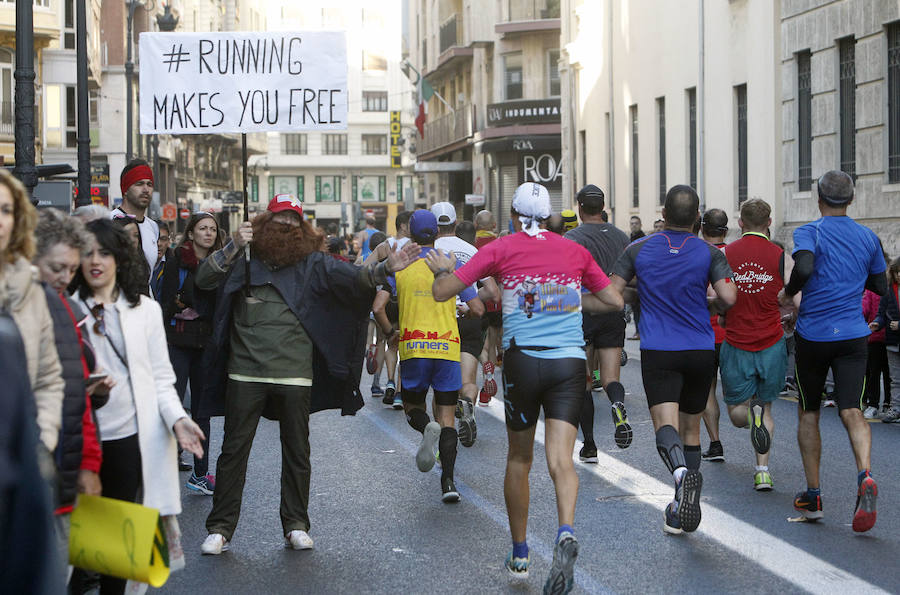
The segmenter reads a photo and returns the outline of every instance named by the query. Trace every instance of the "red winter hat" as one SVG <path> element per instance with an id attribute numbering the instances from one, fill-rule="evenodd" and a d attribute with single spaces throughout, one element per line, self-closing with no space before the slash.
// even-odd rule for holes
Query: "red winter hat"
<path id="1" fill-rule="evenodd" d="M 293 194 L 276 194 L 267 207 L 267 210 L 273 213 L 276 213 L 288 210 L 292 211 L 298 214 L 302 221 L 303 215 L 302 204 Z"/>

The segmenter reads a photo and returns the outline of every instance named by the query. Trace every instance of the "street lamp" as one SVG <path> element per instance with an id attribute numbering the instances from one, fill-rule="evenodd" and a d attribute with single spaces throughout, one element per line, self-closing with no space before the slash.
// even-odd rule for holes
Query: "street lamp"
<path id="1" fill-rule="evenodd" d="M 158 28 L 161 32 L 170 32 L 174 31 L 178 24 L 179 18 L 171 13 L 171 5 L 167 2 L 164 6 L 164 13 L 156 17 Z M 158 134 L 153 134 L 151 140 L 153 163 L 154 180 L 157 185 L 160 182 L 159 169 L 159 141 Z M 162 190 L 167 190 L 166 183 L 160 185 Z M 162 193 L 160 194 L 162 200 Z"/>
<path id="2" fill-rule="evenodd" d="M 150 0 L 150 4 L 148 8 L 146 0 L 124 0 L 128 10 L 127 15 L 127 42 L 125 67 L 126 81 L 126 130 L 127 134 L 126 147 L 126 162 L 130 162 L 133 157 L 133 76 L 134 71 L 133 56 L 133 20 L 135 10 L 139 7 L 145 8 L 148 12 L 153 10 L 155 6 L 154 0 Z"/>
<path id="3" fill-rule="evenodd" d="M 33 6 L 31 1 L 16 2 L 16 27 L 15 34 L 16 42 L 15 95 L 15 165 L 13 173 L 25 186 L 30 197 L 38 181 L 38 173 L 35 164 L 35 120 L 34 115 L 35 95 L 34 82 L 35 78 L 34 63 Z"/>

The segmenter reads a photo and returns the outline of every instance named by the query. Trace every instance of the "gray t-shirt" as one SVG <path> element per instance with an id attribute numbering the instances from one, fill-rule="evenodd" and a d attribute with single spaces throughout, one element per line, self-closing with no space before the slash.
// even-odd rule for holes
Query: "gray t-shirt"
<path id="1" fill-rule="evenodd" d="M 603 271 L 608 276 L 612 274 L 613 266 L 629 244 L 629 238 L 625 233 L 609 223 L 585 223 L 567 232 L 564 237 L 574 241 L 586 248 Z"/>

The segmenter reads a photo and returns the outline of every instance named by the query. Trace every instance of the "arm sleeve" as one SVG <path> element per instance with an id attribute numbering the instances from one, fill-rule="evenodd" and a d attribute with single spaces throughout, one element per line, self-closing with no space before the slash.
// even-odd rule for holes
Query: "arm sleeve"
<path id="1" fill-rule="evenodd" d="M 800 291 L 812 275 L 814 270 L 814 262 L 815 258 L 813 252 L 806 250 L 800 250 L 793 253 L 794 265 L 790 279 L 788 283 L 785 287 L 785 292 L 789 295 L 794 295 Z"/>
<path id="2" fill-rule="evenodd" d="M 631 281 L 634 277 L 636 273 L 635 268 L 635 261 L 638 251 L 643 244 L 633 244 L 628 246 L 616 262 L 613 268 L 613 274 L 617 275 L 627 282 Z"/>
<path id="3" fill-rule="evenodd" d="M 731 278 L 733 274 L 732 270 L 723 251 L 714 246 L 710 246 L 711 259 L 709 273 L 709 283 L 713 284 L 722 279 Z"/>
<path id="4" fill-rule="evenodd" d="M 868 276 L 865 286 L 865 288 L 882 297 L 887 292 L 887 279 L 885 273 L 881 272 L 882 273 L 873 273 Z"/>
<path id="5" fill-rule="evenodd" d="M 779 278 L 784 280 L 785 266 L 785 253 L 782 249 L 779 260 Z"/>
<path id="6" fill-rule="evenodd" d="M 488 244 L 480 250 L 464 265 L 458 268 L 454 273 L 465 285 L 470 286 L 482 278 L 496 274 L 495 266 L 497 261 L 498 243 L 496 241 Z"/>
<path id="7" fill-rule="evenodd" d="M 886 294 L 880 301 L 877 314 L 874 320 L 879 326 L 879 328 L 884 328 L 887 323 L 887 305 L 890 300 L 890 296 Z"/>

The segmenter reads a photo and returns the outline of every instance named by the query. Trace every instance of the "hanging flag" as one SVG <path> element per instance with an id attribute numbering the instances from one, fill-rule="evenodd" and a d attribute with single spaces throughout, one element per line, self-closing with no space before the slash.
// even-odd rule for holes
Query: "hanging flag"
<path id="1" fill-rule="evenodd" d="M 418 89 L 418 112 L 415 120 L 415 124 L 419 132 L 420 137 L 424 139 L 424 127 L 427 115 L 427 103 L 435 93 L 432 87 L 420 74 L 417 87 Z"/>

